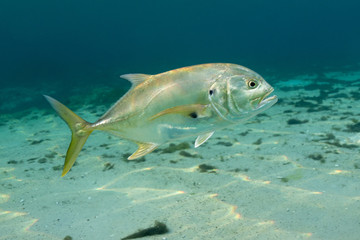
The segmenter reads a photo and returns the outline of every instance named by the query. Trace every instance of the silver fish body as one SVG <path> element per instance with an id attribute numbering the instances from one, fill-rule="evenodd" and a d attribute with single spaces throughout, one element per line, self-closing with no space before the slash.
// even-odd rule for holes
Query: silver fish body
<path id="1" fill-rule="evenodd" d="M 197 136 L 195 147 L 201 146 L 216 130 L 239 123 L 265 110 L 277 102 L 277 96 L 265 98 L 274 90 L 261 76 L 249 69 L 239 65 L 233 64 L 215 63 L 217 64 L 205 64 L 177 69 L 155 75 L 137 74 L 128 74 L 120 76 L 132 82 L 132 88 L 119 100 L 95 123 L 89 123 L 79 117 L 53 98 L 45 96 L 50 103 L 69 126 L 72 131 L 72 139 L 66 157 L 62 177 L 69 171 L 87 138 L 93 130 L 103 130 L 137 143 L 139 147 L 137 151 L 132 154 L 129 159 L 136 159 L 149 153 L 162 144 L 173 140 L 193 136 Z"/>

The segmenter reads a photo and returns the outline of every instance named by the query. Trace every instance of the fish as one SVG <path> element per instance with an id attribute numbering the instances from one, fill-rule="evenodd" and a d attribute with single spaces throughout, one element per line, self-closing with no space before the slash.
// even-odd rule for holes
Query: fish
<path id="1" fill-rule="evenodd" d="M 277 95 L 269 96 L 274 90 L 259 74 L 243 66 L 229 63 L 209 63 L 180 68 L 154 75 L 142 74 L 127 74 L 119 76 L 131 82 L 132 86 L 117 102 L 94 123 L 87 122 L 61 103 L 50 96 L 44 95 L 46 99 L 71 130 L 71 141 L 66 154 L 63 170 L 61 176 L 65 176 L 70 170 L 89 136 L 95 130 L 105 131 L 137 144 L 138 148 L 133 154 L 129 156 L 127 160 L 134 160 L 152 152 L 161 145 L 181 138 L 197 137 L 193 147 L 197 148 L 203 144 L 218 130 L 241 123 L 273 106 L 277 101 Z"/>

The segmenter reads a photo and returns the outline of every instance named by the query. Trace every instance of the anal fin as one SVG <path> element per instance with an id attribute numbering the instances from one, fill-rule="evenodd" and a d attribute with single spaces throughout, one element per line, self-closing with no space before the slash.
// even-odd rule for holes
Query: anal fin
<path id="1" fill-rule="evenodd" d="M 132 155 L 128 157 L 128 160 L 133 160 L 141 157 L 151 152 L 156 149 L 159 145 L 160 144 L 151 143 L 141 142 L 137 142 L 138 146 L 137 152 L 136 150 Z"/>
<path id="2" fill-rule="evenodd" d="M 212 132 L 206 133 L 198 136 L 195 142 L 195 148 L 196 148 L 203 144 L 204 143 L 213 135 L 214 131 Z"/>

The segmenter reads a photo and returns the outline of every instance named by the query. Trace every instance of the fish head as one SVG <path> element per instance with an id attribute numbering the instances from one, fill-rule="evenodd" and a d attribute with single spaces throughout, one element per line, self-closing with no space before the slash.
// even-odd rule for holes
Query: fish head
<path id="1" fill-rule="evenodd" d="M 230 71 L 217 79 L 211 87 L 208 94 L 210 102 L 212 106 L 219 116 L 228 121 L 235 122 L 248 119 L 269 108 L 277 102 L 277 96 L 268 97 L 274 90 L 260 75 L 251 70 L 241 66 L 236 65 L 237 69 Z"/>

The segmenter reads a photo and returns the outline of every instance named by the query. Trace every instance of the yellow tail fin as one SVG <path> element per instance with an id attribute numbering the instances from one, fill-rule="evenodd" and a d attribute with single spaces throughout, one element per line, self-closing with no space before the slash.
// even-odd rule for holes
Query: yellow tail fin
<path id="1" fill-rule="evenodd" d="M 91 124 L 81 118 L 64 105 L 53 98 L 45 95 L 44 96 L 50 104 L 64 121 L 66 122 L 72 132 L 72 136 L 71 140 L 66 156 L 63 169 L 62 176 L 65 176 L 71 168 L 75 162 L 77 157 L 90 134 L 94 130 L 91 126 Z"/>

